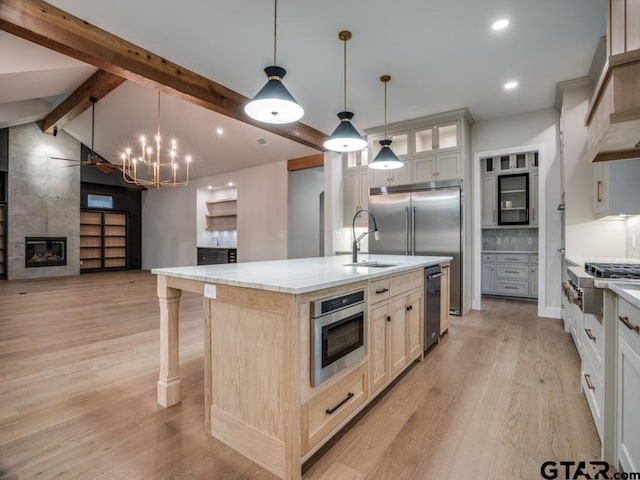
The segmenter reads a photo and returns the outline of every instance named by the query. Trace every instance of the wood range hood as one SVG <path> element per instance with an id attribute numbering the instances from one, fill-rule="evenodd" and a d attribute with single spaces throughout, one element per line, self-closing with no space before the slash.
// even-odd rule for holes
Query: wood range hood
<path id="1" fill-rule="evenodd" d="M 588 146 L 587 161 L 592 162 L 640 158 L 640 20 L 640 3 L 636 0 L 609 0 L 607 4 L 608 8 L 607 29 L 607 59 L 601 76 L 596 86 L 586 118 L 586 124 L 588 128 Z"/>

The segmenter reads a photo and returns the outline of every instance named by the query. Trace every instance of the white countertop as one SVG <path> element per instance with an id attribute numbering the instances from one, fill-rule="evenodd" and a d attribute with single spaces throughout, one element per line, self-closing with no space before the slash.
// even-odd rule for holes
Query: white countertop
<path id="1" fill-rule="evenodd" d="M 617 280 L 613 281 L 609 280 L 606 283 L 606 287 L 631 304 L 636 308 L 640 309 L 640 281 L 623 281 Z M 605 282 L 601 280 L 597 283 L 605 283 Z"/>
<path id="2" fill-rule="evenodd" d="M 220 245 L 197 245 L 197 248 L 218 249 L 237 249 L 237 245 L 226 245 L 222 244 Z"/>
<path id="3" fill-rule="evenodd" d="M 361 254 L 357 261 L 375 261 L 394 265 L 386 268 L 359 266 L 344 266 L 352 261 L 350 255 L 267 261 L 229 264 L 159 268 L 151 269 L 153 274 L 163 275 L 217 284 L 221 284 L 293 294 L 299 294 L 403 272 L 420 267 L 435 265 L 443 262 L 452 261 L 451 257 L 381 255 Z"/>
<path id="4" fill-rule="evenodd" d="M 567 262 L 584 268 L 585 263 L 618 263 L 623 264 L 636 263 L 640 263 L 640 259 L 635 258 L 619 257 L 581 257 L 577 256 L 567 255 L 566 258 Z"/>

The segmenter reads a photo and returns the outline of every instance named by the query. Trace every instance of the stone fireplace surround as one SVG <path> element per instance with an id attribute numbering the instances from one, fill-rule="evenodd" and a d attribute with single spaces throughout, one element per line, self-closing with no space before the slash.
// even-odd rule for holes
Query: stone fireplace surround
<path id="1" fill-rule="evenodd" d="M 67 167 L 71 162 L 49 159 L 50 156 L 80 159 L 80 143 L 62 130 L 56 137 L 43 134 L 35 123 L 9 128 L 9 151 L 7 221 L 7 279 L 38 278 L 79 274 L 80 172 L 80 167 Z M 26 237 L 66 237 L 67 249 L 67 265 L 26 268 L 26 260 L 25 241 Z"/>

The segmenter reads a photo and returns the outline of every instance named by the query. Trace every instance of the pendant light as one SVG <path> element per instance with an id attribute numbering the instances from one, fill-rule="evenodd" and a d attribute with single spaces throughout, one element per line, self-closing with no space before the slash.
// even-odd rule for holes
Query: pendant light
<path id="1" fill-rule="evenodd" d="M 266 84 L 244 108 L 246 114 L 255 120 L 266 123 L 273 124 L 283 124 L 295 122 L 303 116 L 304 112 L 303 108 L 299 105 L 283 84 L 282 79 L 286 74 L 286 70 L 277 65 L 276 49 L 277 33 L 277 0 L 274 0 L 274 24 L 273 65 L 266 67 L 264 70 L 268 78 L 268 82 Z"/>
<path id="2" fill-rule="evenodd" d="M 349 152 L 361 150 L 367 146 L 367 142 L 358 132 L 351 122 L 354 114 L 347 110 L 346 101 L 347 76 L 346 53 L 346 42 L 352 38 L 351 31 L 341 31 L 337 37 L 344 42 L 344 63 L 343 61 L 344 82 L 343 97 L 344 107 L 343 111 L 337 114 L 340 121 L 338 126 L 327 140 L 323 144 L 326 149 L 338 152 Z"/>
<path id="3" fill-rule="evenodd" d="M 373 169 L 396 169 L 404 166 L 403 162 L 399 160 L 390 147 L 392 140 L 387 139 L 387 84 L 391 78 L 389 75 L 384 75 L 380 77 L 380 81 L 384 83 L 385 100 L 384 101 L 384 139 L 380 141 L 381 149 L 372 162 L 367 165 Z"/>

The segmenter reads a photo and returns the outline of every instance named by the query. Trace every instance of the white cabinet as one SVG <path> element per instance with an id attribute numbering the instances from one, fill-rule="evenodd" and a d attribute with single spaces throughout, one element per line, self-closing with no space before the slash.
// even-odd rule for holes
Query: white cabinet
<path id="1" fill-rule="evenodd" d="M 597 218 L 613 215 L 635 215 L 640 214 L 640 190 L 638 186 L 640 178 L 640 159 L 603 162 L 598 162 L 593 165 L 594 178 L 593 183 L 593 189 L 594 211 Z"/>
<path id="2" fill-rule="evenodd" d="M 351 227 L 354 214 L 359 210 L 368 208 L 369 182 L 369 170 L 365 167 L 361 168 L 346 169 L 345 174 L 344 208 L 343 223 L 345 227 Z M 368 225 L 368 216 L 365 214 L 360 214 L 356 219 L 356 226 L 364 226 Z"/>
<path id="3" fill-rule="evenodd" d="M 537 262 L 538 255 L 534 253 L 510 253 L 506 252 L 494 253 L 483 252 L 481 266 L 481 293 L 508 296 L 537 298 L 537 281 L 538 271 Z"/>
<path id="4" fill-rule="evenodd" d="M 396 185 L 407 185 L 412 183 L 411 178 L 411 167 L 410 162 L 405 161 L 403 167 L 391 170 L 382 170 L 370 169 L 369 176 L 369 181 L 370 187 L 376 187 Z"/>
<path id="5" fill-rule="evenodd" d="M 422 157 L 415 157 L 413 160 L 413 179 L 414 183 L 418 183 L 437 180 L 445 180 L 458 179 L 462 177 L 461 157 L 460 153 L 451 153 L 447 154 L 433 154 Z"/>
<path id="6" fill-rule="evenodd" d="M 640 335 L 639 331 L 640 321 L 640 311 L 622 299 L 618 298 L 618 319 L 617 385 L 616 389 L 617 401 L 616 418 L 617 430 L 617 452 L 618 460 L 625 472 L 636 472 L 640 470 L 640 416 L 637 411 L 640 399 Z"/>
<path id="7" fill-rule="evenodd" d="M 421 128 L 413 129 L 413 144 L 412 153 L 417 155 L 431 152 L 437 150 L 441 151 L 449 149 L 456 149 L 460 147 L 460 122 L 453 122 L 449 123 L 443 123 L 435 125 L 431 125 Z"/>
<path id="8" fill-rule="evenodd" d="M 538 225 L 539 212 L 538 207 L 538 199 L 539 177 L 539 172 L 536 170 L 530 172 L 530 181 L 529 196 L 530 194 L 529 209 L 530 212 L 529 217 L 529 225 Z"/>
<path id="9" fill-rule="evenodd" d="M 482 193 L 482 227 L 494 227 L 497 223 L 497 217 L 496 219 L 497 212 L 496 203 L 497 201 L 496 176 L 483 176 Z"/>

